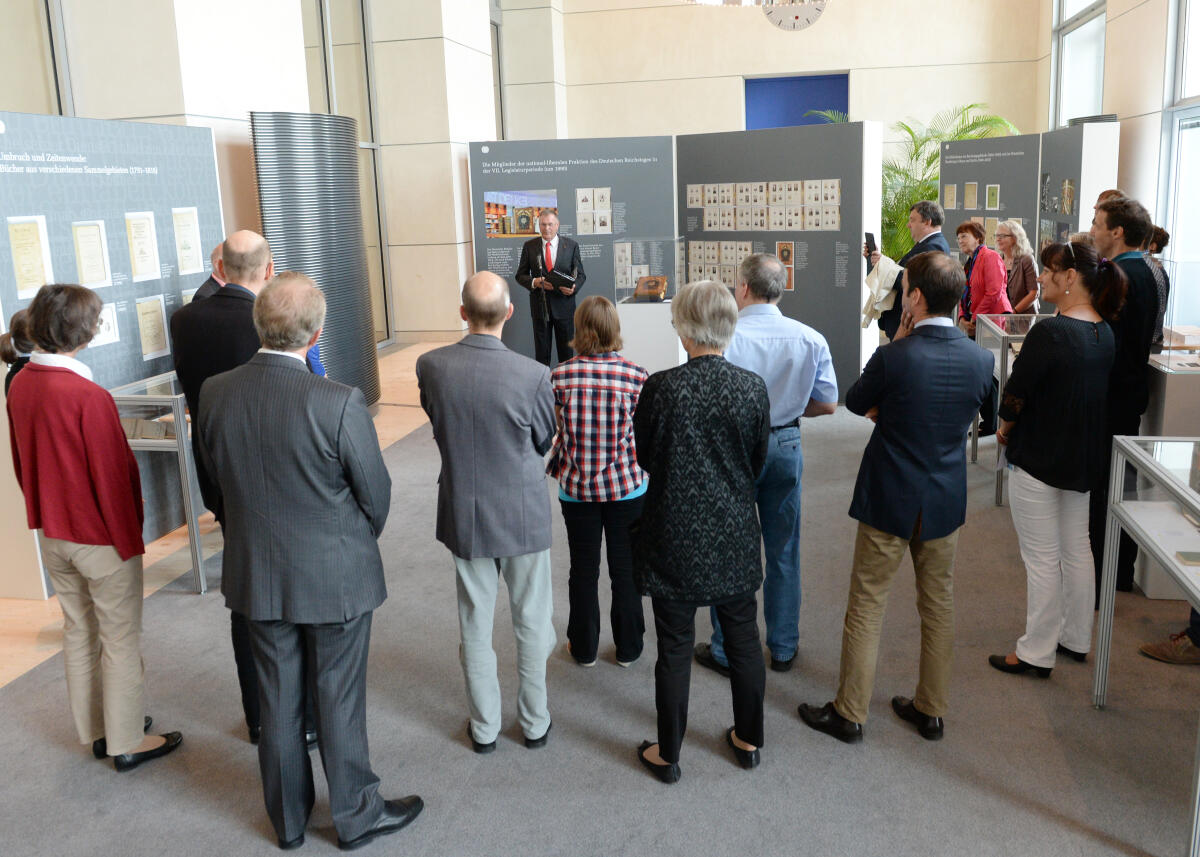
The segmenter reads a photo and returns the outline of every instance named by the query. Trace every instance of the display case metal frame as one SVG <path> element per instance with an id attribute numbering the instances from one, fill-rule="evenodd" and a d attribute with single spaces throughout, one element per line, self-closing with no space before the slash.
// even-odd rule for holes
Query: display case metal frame
<path id="1" fill-rule="evenodd" d="M 985 350 L 990 350 L 995 358 L 994 374 L 998 381 L 998 396 L 1002 395 L 1010 373 L 1010 361 L 1014 358 L 1012 344 L 1023 342 L 1034 323 L 1054 317 L 1050 314 L 988 314 L 976 316 L 976 343 Z M 1003 506 L 1004 476 L 1005 468 L 999 466 L 1002 447 L 997 442 L 995 484 L 995 505 Z M 978 459 L 978 420 L 973 420 L 970 428 L 971 460 L 974 464 Z M 991 348 L 992 341 L 997 345 Z"/>
<path id="2" fill-rule="evenodd" d="M 182 391 L 175 393 L 136 393 L 130 391 L 164 386 L 179 387 L 174 371 L 163 374 L 114 388 L 109 391 L 118 407 L 170 407 L 176 430 L 174 438 L 159 439 L 133 438 L 128 440 L 131 449 L 137 451 L 173 453 L 176 457 L 192 562 L 192 572 L 197 594 L 205 594 L 208 588 L 203 561 L 196 503 L 191 490 L 195 465 L 191 454 L 185 398 Z"/>
<path id="3" fill-rule="evenodd" d="M 1191 515 L 1200 520 L 1200 494 L 1189 485 L 1180 481 L 1147 451 L 1146 445 L 1162 443 L 1183 443 L 1200 444 L 1200 438 L 1116 436 L 1110 464 L 1109 493 L 1094 666 L 1093 705 L 1102 710 L 1106 703 L 1114 615 L 1118 548 L 1121 531 L 1128 533 L 1143 551 L 1149 554 L 1181 588 L 1192 607 L 1200 609 L 1200 581 L 1175 559 L 1174 553 L 1180 546 L 1165 546 L 1151 530 L 1146 502 L 1124 497 L 1126 466 L 1130 465 L 1142 479 L 1163 492 Z M 1188 855 L 1200 857 L 1200 733 L 1194 763 Z M 1195 543 L 1200 548 L 1200 532 Z M 1191 541 L 1184 548 L 1191 549 Z"/>

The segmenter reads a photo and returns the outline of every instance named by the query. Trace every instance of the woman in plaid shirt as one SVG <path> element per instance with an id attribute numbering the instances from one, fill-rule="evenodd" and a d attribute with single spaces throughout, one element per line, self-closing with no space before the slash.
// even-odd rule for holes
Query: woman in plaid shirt
<path id="1" fill-rule="evenodd" d="M 600 628 L 598 588 L 601 540 L 605 540 L 612 591 L 610 618 L 618 666 L 627 667 L 641 655 L 645 628 L 641 598 L 633 583 L 629 527 L 641 514 L 647 478 L 638 466 L 633 433 L 633 414 L 648 371 L 617 354 L 622 345 L 619 320 L 615 305 L 601 296 L 592 296 L 581 302 L 574 315 L 575 334 L 571 344 L 577 355 L 556 367 L 551 374 L 559 427 L 546 472 L 557 479 L 570 552 L 568 648 L 576 662 L 585 668 L 595 666 Z"/>

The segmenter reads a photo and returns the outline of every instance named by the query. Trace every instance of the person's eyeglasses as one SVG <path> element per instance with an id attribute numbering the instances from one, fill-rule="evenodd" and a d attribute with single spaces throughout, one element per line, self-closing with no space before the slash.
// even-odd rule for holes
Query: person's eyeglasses
<path id="1" fill-rule="evenodd" d="M 1013 238 L 1014 236 L 1009 233 L 997 233 L 997 239 L 1004 238 Z"/>

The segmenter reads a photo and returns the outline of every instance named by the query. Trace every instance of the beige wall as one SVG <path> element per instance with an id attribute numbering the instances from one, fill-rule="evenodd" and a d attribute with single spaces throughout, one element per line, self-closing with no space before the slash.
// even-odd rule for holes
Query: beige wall
<path id="1" fill-rule="evenodd" d="M 308 110 L 308 98 L 301 11 L 296 0 L 172 0 L 105 0 L 62 0 L 76 112 L 81 117 L 143 121 L 206 127 L 213 130 L 226 231 L 261 228 L 249 127 L 250 110 Z"/>
<path id="2" fill-rule="evenodd" d="M 58 108 L 50 54 L 44 0 L 3 0 L 0 4 L 0 110 L 31 113 L 57 113 Z"/>
<path id="3" fill-rule="evenodd" d="M 459 288 L 473 270 L 467 161 L 469 141 L 491 139 L 495 134 L 488 0 L 407 0 L 399 4 L 384 0 L 373 0 L 372 11 L 379 126 L 376 140 L 381 144 L 394 327 L 401 338 L 406 331 L 461 331 Z"/>
<path id="4" fill-rule="evenodd" d="M 744 129 L 744 77 L 837 73 L 849 74 L 849 109 L 852 119 L 884 122 L 886 143 L 896 139 L 889 126 L 900 118 L 924 121 L 946 108 L 980 100 L 1027 132 L 1045 129 L 1048 101 L 1038 96 L 1040 81 L 1049 79 L 1049 0 L 986 0 L 923 3 L 920 31 L 911 26 L 913 7 L 897 3 L 847 2 L 831 3 L 820 20 L 806 32 L 784 32 L 769 24 L 759 8 L 705 7 L 653 0 L 505 0 L 503 25 L 506 110 L 510 137 L 543 137 L 551 111 L 537 104 L 560 86 L 565 90 L 567 137 L 686 133 Z M 561 83 L 553 64 L 552 10 L 562 8 L 563 72 Z M 546 49 L 513 56 L 513 30 L 524 32 L 523 42 Z M 1029 26 L 1032 19 L 1046 26 Z"/>

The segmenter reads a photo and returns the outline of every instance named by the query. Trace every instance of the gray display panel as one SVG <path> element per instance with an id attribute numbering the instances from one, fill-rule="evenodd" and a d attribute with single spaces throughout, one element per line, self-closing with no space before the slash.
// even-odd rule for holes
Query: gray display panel
<path id="1" fill-rule="evenodd" d="M 984 228 L 987 246 L 996 249 L 995 234 L 998 223 L 1009 218 L 1019 220 L 1032 241 L 1036 233 L 1038 212 L 1038 167 L 1040 160 L 1040 134 L 1031 134 L 947 143 L 942 145 L 941 157 L 940 200 L 945 210 L 946 219 L 943 231 L 952 250 L 955 246 L 955 230 L 963 222 L 974 219 Z"/>
<path id="2" fill-rule="evenodd" d="M 1090 227 L 1091 206 L 1094 200 L 1080 201 L 1085 126 L 1081 125 L 1041 134 L 1040 198 L 1039 221 L 1036 233 L 1030 232 L 1029 239 L 1037 253 L 1045 244 L 1066 242 L 1071 233 Z M 1081 224 L 1081 207 L 1086 207 L 1089 217 Z"/>
<path id="3" fill-rule="evenodd" d="M 476 270 L 491 270 L 509 281 L 514 311 L 512 320 L 504 327 L 503 340 L 511 349 L 531 357 L 534 353 L 528 294 L 514 279 L 524 242 L 537 237 L 537 212 L 548 207 L 558 211 L 561 234 L 578 241 L 586 279 L 580 297 L 596 294 L 615 299 L 614 244 L 652 236 L 675 236 L 673 196 L 673 151 L 670 137 L 638 137 L 634 138 L 478 142 L 470 144 L 471 199 Z M 674 281 L 675 259 L 648 259 L 653 275 L 664 274 Z"/>
<path id="4" fill-rule="evenodd" d="M 861 287 L 866 268 L 860 249 L 863 242 L 863 124 L 855 123 L 677 136 L 677 197 L 682 235 L 687 241 L 688 279 L 717 279 L 735 286 L 736 266 L 747 252 L 769 252 L 791 257 L 792 289 L 785 292 L 779 306 L 784 314 L 808 324 L 824 335 L 830 348 L 841 395 L 858 378 L 861 362 Z"/>
<path id="5" fill-rule="evenodd" d="M 197 288 L 210 275 L 209 251 L 224 237 L 212 136 L 210 129 L 0 112 L 0 223 L 5 228 L 0 245 L 0 309 L 5 327 L 13 312 L 28 305 L 40 282 L 82 283 L 94 289 L 105 303 L 100 334 L 78 357 L 93 369 L 96 382 L 108 389 L 174 370 L 167 326 L 171 314 L 183 304 L 185 293 Z M 184 522 L 176 462 L 172 457 L 138 452 L 145 503 L 145 538 L 156 538 Z"/>

